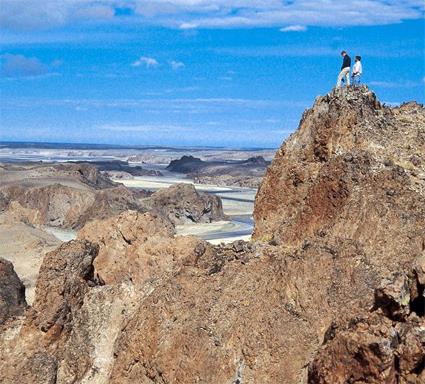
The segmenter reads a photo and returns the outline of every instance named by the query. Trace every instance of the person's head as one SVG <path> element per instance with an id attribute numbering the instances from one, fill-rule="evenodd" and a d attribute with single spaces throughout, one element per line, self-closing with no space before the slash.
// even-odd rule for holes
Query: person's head
<path id="1" fill-rule="evenodd" d="M 355 56 L 355 61 L 361 61 L 361 56 Z"/>
<path id="2" fill-rule="evenodd" d="M 345 50 L 344 49 L 341 53 L 341 56 L 345 56 L 347 54 Z"/>

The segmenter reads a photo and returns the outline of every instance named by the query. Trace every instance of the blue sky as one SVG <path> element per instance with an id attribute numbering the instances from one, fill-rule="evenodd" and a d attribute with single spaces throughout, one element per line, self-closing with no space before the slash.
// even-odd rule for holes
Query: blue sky
<path id="1" fill-rule="evenodd" d="M 414 100 L 424 103 L 425 71 L 424 2 L 413 0 L 386 1 L 356 0 L 339 1 L 297 0 L 284 1 L 270 0 L 151 0 L 44 0 L 42 9 L 37 0 L 1 0 L 0 15 L 1 72 L 0 141 L 37 141 L 156 145 L 200 145 L 242 147 L 276 147 L 296 128 L 303 110 L 311 106 L 316 96 L 327 93 L 334 85 L 341 61 L 339 54 L 342 48 L 352 55 L 361 54 L 364 66 L 364 80 L 383 102 L 392 103 Z"/>

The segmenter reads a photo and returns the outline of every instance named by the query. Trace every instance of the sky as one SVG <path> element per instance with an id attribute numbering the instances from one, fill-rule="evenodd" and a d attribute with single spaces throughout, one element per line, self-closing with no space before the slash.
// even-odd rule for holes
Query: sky
<path id="1" fill-rule="evenodd" d="M 382 102 L 393 105 L 412 100 L 425 103 L 425 2 L 421 0 L 233 0 L 43 0 L 41 7 L 39 0 L 0 0 L 0 141 L 23 141 L 182 146 L 277 147 L 297 127 L 304 109 L 311 107 L 316 97 L 327 93 L 334 87 L 341 64 L 340 52 L 343 48 L 352 56 L 361 54 L 364 73 L 362 80 L 374 91 Z"/>

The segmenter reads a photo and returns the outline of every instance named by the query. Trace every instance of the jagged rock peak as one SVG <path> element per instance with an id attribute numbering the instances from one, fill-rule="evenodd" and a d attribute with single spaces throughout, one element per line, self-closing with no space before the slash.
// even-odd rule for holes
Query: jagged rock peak
<path id="1" fill-rule="evenodd" d="M 303 236 L 309 234 L 308 226 L 313 225 L 315 233 L 324 230 L 328 224 L 334 223 L 337 216 L 355 198 L 359 201 L 363 196 L 352 193 L 378 180 L 379 176 L 388 182 L 388 189 L 391 189 L 390 175 L 383 176 L 385 171 L 395 172 L 407 178 L 423 196 L 425 191 L 424 181 L 425 169 L 425 109 L 420 104 L 408 103 L 396 108 L 386 107 L 378 101 L 374 93 L 365 86 L 336 89 L 325 96 L 317 98 L 312 108 L 304 113 L 297 131 L 286 140 L 278 151 L 264 179 L 257 195 L 254 214 L 256 225 L 254 238 L 268 240 L 281 237 L 281 233 L 290 231 L 294 224 L 307 226 L 299 229 Z M 375 187 L 382 189 L 382 182 Z"/>

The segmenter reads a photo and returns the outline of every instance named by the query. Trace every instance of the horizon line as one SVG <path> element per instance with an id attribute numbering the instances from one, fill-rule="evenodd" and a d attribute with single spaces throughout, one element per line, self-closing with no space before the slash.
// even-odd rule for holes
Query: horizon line
<path id="1" fill-rule="evenodd" d="M 246 146 L 248 147 L 240 146 L 225 146 L 203 145 L 171 145 L 149 144 L 123 144 L 101 143 L 75 142 L 38 141 L 20 141 L 0 140 L 0 148 L 6 148 L 10 145 L 23 145 L 22 147 L 18 146 L 14 148 L 25 148 L 25 145 L 33 146 L 34 149 L 38 147 L 34 145 L 46 146 L 59 145 L 68 146 L 71 150 L 75 146 L 84 146 L 101 147 L 113 149 L 192 149 L 203 149 L 212 150 L 216 149 L 227 150 L 276 150 L 280 147 L 260 147 Z"/>

